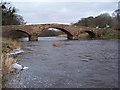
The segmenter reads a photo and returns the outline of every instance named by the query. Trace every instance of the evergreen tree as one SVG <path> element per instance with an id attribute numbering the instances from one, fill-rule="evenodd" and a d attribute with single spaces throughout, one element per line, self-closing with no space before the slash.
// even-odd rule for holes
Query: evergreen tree
<path id="1" fill-rule="evenodd" d="M 0 3 L 0 7 L 2 10 L 2 25 L 21 25 L 26 24 L 23 19 L 23 17 L 17 14 L 17 9 L 15 7 L 11 6 L 11 4 L 7 2 L 2 2 Z"/>

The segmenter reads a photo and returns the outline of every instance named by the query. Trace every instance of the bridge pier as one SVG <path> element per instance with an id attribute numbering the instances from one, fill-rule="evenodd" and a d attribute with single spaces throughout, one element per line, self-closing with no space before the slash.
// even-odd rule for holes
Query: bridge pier
<path id="1" fill-rule="evenodd" d="M 29 41 L 38 41 L 38 37 L 33 35 L 29 36 Z"/>

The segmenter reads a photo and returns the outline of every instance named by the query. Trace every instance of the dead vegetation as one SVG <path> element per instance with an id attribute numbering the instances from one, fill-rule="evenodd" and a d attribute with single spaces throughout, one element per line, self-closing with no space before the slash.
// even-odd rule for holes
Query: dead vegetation
<path id="1" fill-rule="evenodd" d="M 13 50 L 14 49 L 21 47 L 23 45 L 21 43 L 15 40 L 6 38 L 2 38 L 2 53 L 7 53 Z"/>
<path id="2" fill-rule="evenodd" d="M 19 48 L 23 45 L 21 43 L 15 40 L 10 39 L 6 38 L 2 38 L 1 41 L 1 46 L 0 50 L 1 48 L 0 56 L 1 60 L 0 61 L 0 85 L 1 87 L 3 83 L 3 86 L 6 80 L 7 80 L 5 76 L 13 71 L 12 64 L 16 62 L 16 59 L 10 56 L 7 56 L 6 54 L 11 51 L 17 48 Z"/>

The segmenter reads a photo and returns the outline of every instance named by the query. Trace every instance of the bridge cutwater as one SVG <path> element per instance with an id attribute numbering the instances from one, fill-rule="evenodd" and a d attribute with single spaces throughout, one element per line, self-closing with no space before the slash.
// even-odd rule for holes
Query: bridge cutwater
<path id="1" fill-rule="evenodd" d="M 99 30 L 87 28 L 86 27 L 70 25 L 62 24 L 36 24 L 34 25 L 12 25 L 2 26 L 2 35 L 4 36 L 8 36 L 8 34 L 10 35 L 15 31 L 22 32 L 28 35 L 29 39 L 29 41 L 36 41 L 38 40 L 38 36 L 43 32 L 46 30 L 49 30 L 47 29 L 52 28 L 57 29 L 63 31 L 66 35 L 67 33 L 67 39 L 70 40 L 77 40 L 79 35 L 79 34 L 87 32 L 85 33 L 88 33 L 90 38 L 94 38 L 96 37 L 98 33 L 96 32 Z"/>

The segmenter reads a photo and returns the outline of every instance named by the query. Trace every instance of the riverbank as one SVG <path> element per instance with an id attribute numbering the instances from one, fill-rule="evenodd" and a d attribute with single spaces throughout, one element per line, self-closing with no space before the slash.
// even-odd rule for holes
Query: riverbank
<path id="1" fill-rule="evenodd" d="M 100 40 L 98 39 L 103 40 L 107 40 L 116 39 L 120 39 L 120 31 L 116 30 L 109 30 L 105 33 L 101 35 L 103 36 L 95 38 L 97 39 Z"/>
<path id="2" fill-rule="evenodd" d="M 107 30 L 106 33 L 102 33 L 101 36 L 98 36 L 94 39 L 99 40 L 107 40 L 116 39 L 120 39 L 120 31 L 116 30 Z M 88 39 L 89 37 L 90 36 L 86 33 L 81 33 L 83 34 L 79 34 L 79 39 Z M 67 37 L 66 34 L 62 34 L 58 36 L 56 36 L 60 38 L 61 36 L 61 38 L 65 37 L 66 38 Z"/>
<path id="3" fill-rule="evenodd" d="M 3 84 L 4 87 L 4 84 L 7 79 L 6 80 L 6 75 L 11 73 L 13 69 L 12 66 L 12 64 L 16 62 L 16 58 L 11 57 L 13 56 L 8 56 L 7 53 L 9 53 L 9 52 L 14 50 L 15 49 L 22 47 L 22 46 L 21 42 L 19 42 L 15 40 L 7 38 L 2 38 L 1 41 L 2 39 L 1 46 L 2 46 L 1 49 L 0 55 L 1 59 L 0 66 L 1 64 L 0 69 L 0 84 L 1 88 Z"/>

